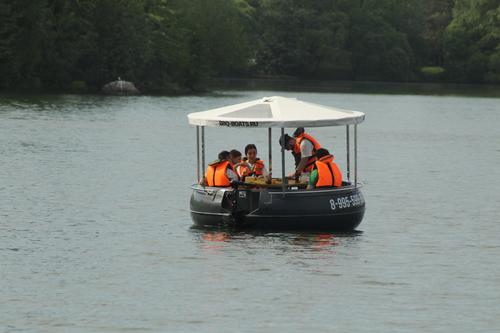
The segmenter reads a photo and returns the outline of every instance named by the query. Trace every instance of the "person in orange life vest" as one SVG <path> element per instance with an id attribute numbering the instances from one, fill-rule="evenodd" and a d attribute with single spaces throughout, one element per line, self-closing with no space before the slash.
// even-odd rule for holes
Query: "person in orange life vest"
<path id="1" fill-rule="evenodd" d="M 245 162 L 242 162 L 242 153 L 239 151 L 235 149 L 234 149 L 230 151 L 230 159 L 233 165 L 233 170 L 238 177 L 238 180 L 242 180 L 242 177 L 239 175 L 238 170 L 241 166 L 243 164 L 245 164 Z"/>
<path id="2" fill-rule="evenodd" d="M 235 149 L 234 149 L 230 151 L 230 160 L 233 166 L 233 171 L 238 175 L 237 169 L 242 163 L 242 156 L 241 152 Z"/>
<path id="3" fill-rule="evenodd" d="M 309 180 L 308 189 L 327 187 L 342 187 L 342 174 L 339 168 L 335 162 L 333 162 L 334 157 L 330 154 L 328 150 L 323 148 L 317 149 L 316 156 L 317 160 L 314 165 L 313 170 L 310 175 Z"/>
<path id="4" fill-rule="evenodd" d="M 218 159 L 208 165 L 208 166 L 203 183 L 203 185 L 217 187 L 229 187 L 232 180 L 239 180 L 239 179 L 233 168 L 233 164 L 230 158 L 230 153 L 227 151 L 223 151 L 218 154 Z"/>
<path id="5" fill-rule="evenodd" d="M 279 142 L 281 146 L 288 150 L 292 151 L 292 155 L 294 156 L 296 169 L 295 172 L 289 175 L 290 178 L 298 178 L 303 173 L 310 173 L 316 160 L 315 155 L 317 150 L 321 148 L 321 146 L 315 138 L 304 132 L 304 128 L 298 128 L 294 133 L 294 137 L 290 137 L 287 133 L 281 136 Z"/>
<path id="6" fill-rule="evenodd" d="M 244 158 L 242 163 L 236 169 L 239 176 L 243 181 L 246 176 L 254 176 L 256 177 L 267 176 L 268 174 L 264 164 L 262 160 L 257 157 L 257 147 L 253 144 L 248 144 L 245 148 L 245 153 L 246 157 Z"/>

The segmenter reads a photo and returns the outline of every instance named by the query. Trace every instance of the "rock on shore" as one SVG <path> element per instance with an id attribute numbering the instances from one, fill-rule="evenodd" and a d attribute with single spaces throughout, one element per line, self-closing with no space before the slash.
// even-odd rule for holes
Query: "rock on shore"
<path id="1" fill-rule="evenodd" d="M 133 95 L 140 94 L 140 91 L 135 87 L 134 83 L 128 81 L 124 81 L 119 79 L 120 80 L 115 81 L 105 84 L 102 88 L 102 92 L 106 94 L 113 95 Z"/>

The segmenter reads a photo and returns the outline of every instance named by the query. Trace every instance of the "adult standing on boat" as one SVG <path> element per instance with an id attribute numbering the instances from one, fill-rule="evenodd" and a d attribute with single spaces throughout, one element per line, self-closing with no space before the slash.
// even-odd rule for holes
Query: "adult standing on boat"
<path id="1" fill-rule="evenodd" d="M 312 171 L 316 158 L 316 151 L 322 147 L 317 140 L 309 134 L 305 133 L 304 128 L 300 127 L 294 133 L 294 137 L 290 137 L 288 134 L 284 134 L 279 141 L 280 145 L 287 150 L 291 150 L 295 160 L 296 171 L 288 177 L 298 178 L 304 173 L 309 173 Z"/>
<path id="2" fill-rule="evenodd" d="M 227 151 L 223 151 L 218 154 L 218 159 L 213 162 L 209 164 L 206 172 L 204 181 L 204 185 L 208 186 L 217 187 L 228 187 L 231 185 L 231 181 L 236 180 L 240 180 L 234 170 L 233 164 L 230 158 L 230 153 Z"/>

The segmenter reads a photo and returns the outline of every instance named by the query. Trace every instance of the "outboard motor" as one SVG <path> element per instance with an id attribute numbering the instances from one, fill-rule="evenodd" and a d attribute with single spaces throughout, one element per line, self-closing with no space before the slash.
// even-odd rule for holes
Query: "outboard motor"
<path id="1" fill-rule="evenodd" d="M 224 199 L 222 203 L 222 207 L 230 212 L 231 216 L 231 221 L 227 222 L 234 225 L 239 225 L 243 222 L 245 213 L 248 213 L 245 207 L 245 202 L 241 202 L 242 199 L 246 198 L 246 191 L 241 191 L 237 188 L 240 186 L 245 185 L 245 183 L 238 181 L 232 181 L 231 183 L 232 191 L 225 191 Z M 241 203 L 242 207 L 238 204 Z"/>

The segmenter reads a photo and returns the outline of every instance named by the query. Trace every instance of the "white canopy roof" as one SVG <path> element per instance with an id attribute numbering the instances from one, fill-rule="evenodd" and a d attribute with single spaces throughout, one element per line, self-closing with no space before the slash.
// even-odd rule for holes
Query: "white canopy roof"
<path id="1" fill-rule="evenodd" d="M 365 114 L 361 112 L 330 107 L 302 101 L 294 98 L 288 98 L 277 96 L 273 96 L 252 101 L 214 109 L 202 112 L 192 113 L 188 115 L 190 125 L 218 127 L 317 127 L 347 125 L 360 123 L 364 120 Z"/>

